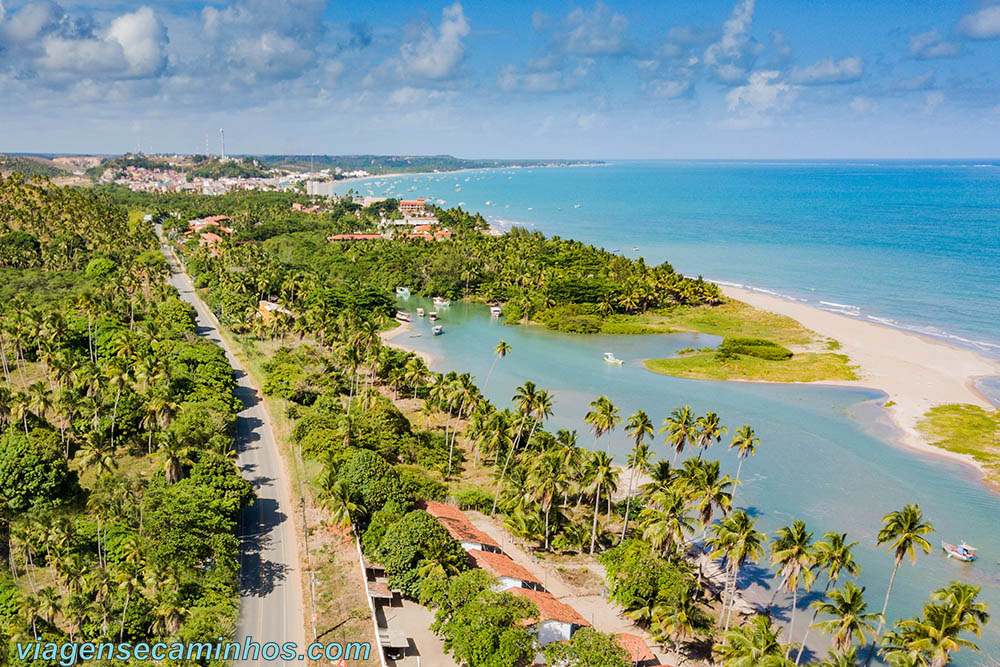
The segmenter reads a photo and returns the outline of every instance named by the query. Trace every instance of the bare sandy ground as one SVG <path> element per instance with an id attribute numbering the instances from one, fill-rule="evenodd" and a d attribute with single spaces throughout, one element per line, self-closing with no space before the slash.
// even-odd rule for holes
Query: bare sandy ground
<path id="1" fill-rule="evenodd" d="M 966 462 L 983 469 L 970 457 L 953 453 L 930 445 L 917 429 L 917 424 L 930 408 L 941 404 L 964 403 L 989 408 L 993 407 L 974 387 L 973 382 L 980 377 L 1000 374 L 1000 363 L 982 356 L 973 351 L 960 348 L 933 339 L 875 323 L 823 310 L 770 295 L 727 286 L 720 286 L 726 296 L 747 303 L 756 308 L 791 317 L 818 334 L 836 339 L 841 343 L 841 349 L 859 369 L 860 380 L 853 382 L 834 382 L 829 384 L 862 386 L 883 391 L 888 395 L 887 403 L 894 402 L 887 409 L 889 415 L 902 432 L 901 441 L 906 445 L 931 453 Z"/>

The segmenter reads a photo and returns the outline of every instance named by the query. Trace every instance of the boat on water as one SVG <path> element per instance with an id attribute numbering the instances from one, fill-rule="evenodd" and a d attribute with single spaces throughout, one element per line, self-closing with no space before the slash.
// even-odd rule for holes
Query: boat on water
<path id="1" fill-rule="evenodd" d="M 436 311 L 431 311 L 428 315 L 428 319 L 431 321 L 435 321 L 438 319 L 438 315 Z"/>
<path id="2" fill-rule="evenodd" d="M 408 313 L 401 311 L 397 311 L 395 315 L 396 319 L 403 322 L 412 322 L 412 316 Z"/>
<path id="3" fill-rule="evenodd" d="M 396 292 L 397 296 L 410 297 L 410 292 L 409 288 L 405 287 L 396 287 Z"/>
<path id="4" fill-rule="evenodd" d="M 424 308 L 419 307 L 416 309 L 416 313 L 418 317 L 423 317 L 425 316 L 425 312 Z"/>
<path id="5" fill-rule="evenodd" d="M 432 328 L 432 334 L 436 336 L 442 334 L 444 330 L 442 326 L 441 325 L 437 325 Z"/>
<path id="6" fill-rule="evenodd" d="M 977 559 L 977 549 L 963 542 L 957 545 L 942 541 L 941 544 L 943 550 L 949 558 L 953 558 L 965 562 L 971 562 Z"/>
<path id="7" fill-rule="evenodd" d="M 605 352 L 603 355 L 605 362 L 616 365 L 623 365 L 623 360 L 616 358 L 613 352 Z"/>
<path id="8" fill-rule="evenodd" d="M 450 300 L 439 297 L 434 297 L 433 300 L 434 304 L 439 307 L 446 307 L 450 305 Z"/>
<path id="9" fill-rule="evenodd" d="M 639 247 L 633 247 L 632 250 L 634 251 L 638 251 L 639 249 Z"/>
<path id="10" fill-rule="evenodd" d="M 497 306 L 492 306 L 490 309 L 491 317 L 500 317 L 502 313 L 502 311 L 501 307 Z"/>

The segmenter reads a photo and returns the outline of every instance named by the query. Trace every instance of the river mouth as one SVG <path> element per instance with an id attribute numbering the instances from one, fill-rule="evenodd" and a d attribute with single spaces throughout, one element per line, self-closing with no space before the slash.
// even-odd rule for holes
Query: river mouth
<path id="1" fill-rule="evenodd" d="M 857 387 L 716 382 L 680 379 L 646 371 L 642 359 L 669 355 L 681 348 L 714 345 L 719 337 L 688 333 L 631 336 L 566 334 L 535 326 L 510 326 L 491 316 L 486 306 L 454 301 L 449 307 L 438 309 L 444 334 L 432 337 L 427 319 L 414 317 L 411 332 L 396 337 L 399 343 L 432 356 L 432 370 L 470 372 L 486 396 L 500 409 L 510 406 L 515 388 L 528 379 L 554 394 L 554 415 L 545 427 L 577 429 L 582 446 L 606 448 L 607 442 L 596 443 L 582 420 L 590 401 L 607 394 L 624 418 L 640 408 L 647 412 L 657 428 L 673 407 L 688 404 L 698 414 L 715 410 L 731 433 L 743 423 L 750 423 L 762 439 L 757 455 L 745 462 L 736 502 L 758 518 L 758 524 L 767 534 L 799 517 L 819 536 L 828 531 L 847 532 L 851 540 L 858 541 L 857 557 L 863 568 L 860 580 L 876 598 L 885 590 L 893 559 L 873 543 L 883 515 L 908 503 L 918 503 L 938 530 L 930 539 L 935 550 L 898 575 L 889 609 L 890 618 L 916 615 L 932 590 L 957 578 L 983 587 L 982 599 L 1000 607 L 1000 577 L 994 563 L 1000 555 L 1000 538 L 992 518 L 1000 514 L 1000 497 L 978 481 L 976 472 L 963 464 L 904 448 L 881 406 L 885 393 Z M 943 557 L 936 545 L 941 541 L 965 540 L 979 548 L 982 557 L 978 564 L 960 564 Z M 748 599 L 760 603 L 770 599 L 773 579 L 768 569 L 747 571 Z M 727 436 L 706 455 L 721 460 L 724 472 L 735 476 L 737 460 L 726 448 Z M 610 440 L 611 452 L 622 465 L 630 444 L 619 429 Z M 483 387 L 494 357 L 493 349 L 501 338 L 511 345 L 511 353 L 496 364 L 488 386 Z M 415 296 L 399 302 L 400 309 L 414 314 L 418 306 L 430 311 L 432 302 Z M 1000 640 L 1000 628 L 986 627 L 981 644 L 988 655 Z M 672 456 L 658 433 L 653 450 L 659 458 Z M 605 363 L 603 353 L 609 351 L 624 362 L 621 366 Z M 974 660 L 957 654 L 955 664 L 976 664 Z"/>

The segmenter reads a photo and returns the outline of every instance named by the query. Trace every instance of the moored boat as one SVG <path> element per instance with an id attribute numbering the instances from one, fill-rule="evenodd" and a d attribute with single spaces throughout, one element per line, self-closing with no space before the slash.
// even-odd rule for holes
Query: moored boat
<path id="1" fill-rule="evenodd" d="M 435 321 L 438 319 L 438 315 L 436 311 L 431 311 L 428 315 L 428 319 L 431 321 Z"/>
<path id="2" fill-rule="evenodd" d="M 436 336 L 442 334 L 443 332 L 443 328 L 441 325 L 437 325 L 432 328 L 432 334 Z"/>
<path id="3" fill-rule="evenodd" d="M 400 321 L 405 322 L 411 322 L 412 318 L 410 314 L 402 311 L 396 311 L 395 318 Z"/>
<path id="4" fill-rule="evenodd" d="M 963 542 L 957 545 L 942 541 L 941 544 L 943 550 L 949 558 L 954 558 L 964 562 L 970 562 L 976 560 L 977 556 L 976 553 L 977 549 Z"/>
<path id="5" fill-rule="evenodd" d="M 605 352 L 603 356 L 605 361 L 606 362 L 612 364 L 619 365 L 623 365 L 623 360 L 616 358 L 613 352 Z"/>
<path id="6" fill-rule="evenodd" d="M 450 305 L 450 300 L 439 297 L 434 297 L 433 300 L 434 304 L 439 307 L 446 307 Z"/>
<path id="7" fill-rule="evenodd" d="M 493 306 L 490 308 L 491 316 L 492 317 L 500 317 L 502 313 L 502 311 L 501 307 L 497 306 Z"/>
<path id="8" fill-rule="evenodd" d="M 425 316 L 425 312 L 424 308 L 417 307 L 419 308 L 416 309 L 416 313 L 418 317 L 423 317 Z"/>

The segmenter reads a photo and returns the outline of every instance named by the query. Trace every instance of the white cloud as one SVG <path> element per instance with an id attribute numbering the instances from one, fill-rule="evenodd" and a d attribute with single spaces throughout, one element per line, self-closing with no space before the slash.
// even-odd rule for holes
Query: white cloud
<path id="1" fill-rule="evenodd" d="M 648 82 L 645 87 L 646 90 L 651 97 L 658 99 L 673 99 L 685 97 L 691 93 L 693 89 L 693 84 L 691 80 L 679 80 L 657 79 Z"/>
<path id="2" fill-rule="evenodd" d="M 531 21 L 533 29 L 537 32 L 544 30 L 549 25 L 551 17 L 543 11 L 538 9 L 536 9 L 532 12 Z"/>
<path id="3" fill-rule="evenodd" d="M 945 101 L 945 94 L 941 91 L 930 91 L 926 94 L 925 101 L 924 113 L 931 114 Z"/>
<path id="4" fill-rule="evenodd" d="M 898 79 L 893 83 L 893 87 L 897 90 L 907 91 L 924 90 L 933 86 L 936 72 L 932 69 L 921 74 L 908 78 Z"/>
<path id="5" fill-rule="evenodd" d="M 389 97 L 389 102 L 394 105 L 402 107 L 422 107 L 427 106 L 451 99 L 455 94 L 450 91 L 444 91 L 406 86 L 404 86 L 395 90 Z"/>
<path id="6" fill-rule="evenodd" d="M 877 102 L 868 98 L 857 96 L 851 100 L 849 105 L 852 111 L 861 116 L 873 114 L 878 110 L 879 106 Z"/>
<path id="7" fill-rule="evenodd" d="M 108 31 L 108 37 L 120 45 L 129 66 L 129 74 L 139 77 L 154 76 L 162 72 L 166 64 L 166 55 L 164 49 L 168 41 L 166 28 L 150 7 L 142 7 L 135 12 L 123 15 L 113 20 Z"/>
<path id="8" fill-rule="evenodd" d="M 795 68 L 790 75 L 790 80 L 795 83 L 810 85 L 815 84 L 842 83 L 851 82 L 859 80 L 863 73 L 863 63 L 862 58 L 856 56 L 837 60 L 831 57 L 819 61 L 803 69 Z"/>
<path id="9" fill-rule="evenodd" d="M 755 7 L 755 0 L 738 0 L 725 24 L 724 22 L 720 39 L 707 47 L 704 54 L 704 62 L 713 68 L 716 75 L 725 82 L 732 83 L 744 80 L 755 56 L 760 52 L 760 46 L 749 34 Z"/>
<path id="10" fill-rule="evenodd" d="M 960 47 L 956 44 L 944 41 L 936 28 L 926 32 L 912 35 L 909 40 L 909 52 L 912 57 L 920 59 L 931 59 L 955 57 L 960 54 Z"/>
<path id="11" fill-rule="evenodd" d="M 608 55 L 621 53 L 627 49 L 627 37 L 628 19 L 622 14 L 612 12 L 603 2 L 599 0 L 591 12 L 580 8 L 575 9 L 565 18 L 570 31 L 557 37 L 565 52 L 583 55 Z"/>
<path id="12" fill-rule="evenodd" d="M 795 97 L 796 88 L 779 80 L 780 72 L 773 70 L 761 70 L 750 73 L 747 84 L 732 88 L 726 95 L 727 108 L 735 115 L 726 120 L 724 125 L 734 129 L 746 129 L 769 126 L 772 121 L 772 113 L 787 109 Z"/>
<path id="13" fill-rule="evenodd" d="M 1000 38 L 1000 5 L 991 5 L 963 17 L 959 23 L 959 29 L 967 36 L 974 39 L 993 39 Z"/>
<path id="14" fill-rule="evenodd" d="M 470 32 L 470 25 L 464 14 L 462 6 L 458 1 L 442 10 L 442 21 L 436 34 L 431 26 L 424 26 L 415 39 L 403 43 L 400 47 L 403 69 L 407 73 L 429 79 L 444 79 L 452 76 L 465 55 L 463 40 Z"/>
<path id="15" fill-rule="evenodd" d="M 577 86 L 578 81 L 569 76 L 561 70 L 556 70 L 521 72 L 513 65 L 503 66 L 498 76 L 497 84 L 500 89 L 507 92 L 546 93 L 570 90 Z"/>

